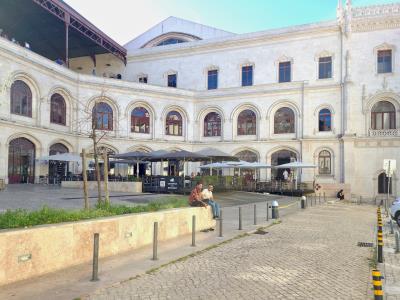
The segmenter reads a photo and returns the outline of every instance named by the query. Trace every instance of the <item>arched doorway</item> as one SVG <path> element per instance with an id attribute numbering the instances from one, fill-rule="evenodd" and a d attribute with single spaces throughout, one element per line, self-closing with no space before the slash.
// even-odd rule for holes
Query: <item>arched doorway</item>
<path id="1" fill-rule="evenodd" d="M 391 179 L 389 184 L 389 179 L 383 171 L 378 177 L 378 194 L 387 194 L 388 192 L 388 185 L 389 187 L 389 193 L 392 194 L 392 181 Z"/>
<path id="2" fill-rule="evenodd" d="M 34 183 L 35 165 L 35 146 L 32 142 L 25 138 L 19 138 L 12 140 L 9 144 L 8 173 L 9 184 L 24 183 Z"/>
<path id="3" fill-rule="evenodd" d="M 271 165 L 274 166 L 285 164 L 297 160 L 297 156 L 295 152 L 288 150 L 279 150 L 281 151 L 274 152 L 271 157 Z M 286 169 L 276 169 L 272 168 L 271 173 L 272 179 L 278 180 L 282 180 L 284 179 L 283 174 Z M 290 169 L 287 169 L 287 172 L 290 172 Z"/>
<path id="4" fill-rule="evenodd" d="M 49 183 L 58 183 L 63 177 L 67 176 L 69 170 L 69 166 L 68 162 L 64 161 L 54 160 L 50 160 L 49 163 L 49 169 L 48 173 L 49 179 Z M 49 151 L 49 155 L 63 154 L 69 152 L 68 148 L 64 145 L 60 143 L 56 143 L 51 146 Z"/>

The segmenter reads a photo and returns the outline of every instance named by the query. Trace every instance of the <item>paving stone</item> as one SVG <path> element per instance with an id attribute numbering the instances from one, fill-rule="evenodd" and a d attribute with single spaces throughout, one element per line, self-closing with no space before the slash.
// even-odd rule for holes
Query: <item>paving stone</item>
<path id="1" fill-rule="evenodd" d="M 371 297 L 371 283 L 368 259 L 371 255 L 371 248 L 358 247 L 357 242 L 374 242 L 375 211 L 373 207 L 340 204 L 315 207 L 294 215 L 282 223 L 268 228 L 266 235 L 253 235 L 230 242 L 186 260 L 169 265 L 152 274 L 145 275 L 139 278 L 125 282 L 118 286 L 99 291 L 87 298 L 92 299 L 157 299 L 161 297 L 169 297 L 173 299 L 366 299 Z"/>

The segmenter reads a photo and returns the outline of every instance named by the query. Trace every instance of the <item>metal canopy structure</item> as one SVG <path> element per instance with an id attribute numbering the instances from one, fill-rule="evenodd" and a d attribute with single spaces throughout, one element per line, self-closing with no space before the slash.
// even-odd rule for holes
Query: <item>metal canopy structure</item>
<path id="1" fill-rule="evenodd" d="M 59 58 L 64 58 L 68 66 L 69 58 L 88 56 L 92 57 L 95 65 L 95 54 L 111 53 L 126 63 L 126 49 L 113 40 L 91 23 L 63 1 L 57 0 L 0 0 L 0 27 L 10 38 L 14 38 L 21 43 L 28 42 L 32 51 L 37 53 L 52 60 Z"/>

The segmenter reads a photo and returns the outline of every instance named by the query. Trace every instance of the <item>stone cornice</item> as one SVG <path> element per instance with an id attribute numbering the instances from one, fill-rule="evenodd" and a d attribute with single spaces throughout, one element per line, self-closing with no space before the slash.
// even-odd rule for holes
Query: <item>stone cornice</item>
<path id="1" fill-rule="evenodd" d="M 269 44 L 291 39 L 294 40 L 304 38 L 308 38 L 313 35 L 320 35 L 333 34 L 339 32 L 339 27 L 336 21 L 329 21 L 278 29 L 270 30 L 246 34 L 242 34 L 224 38 L 198 41 L 173 45 L 166 47 L 155 47 L 135 50 L 130 52 L 127 59 L 128 63 L 134 61 L 142 61 L 151 59 L 181 56 L 187 54 L 214 52 L 229 49 L 247 48 L 265 44 Z"/>

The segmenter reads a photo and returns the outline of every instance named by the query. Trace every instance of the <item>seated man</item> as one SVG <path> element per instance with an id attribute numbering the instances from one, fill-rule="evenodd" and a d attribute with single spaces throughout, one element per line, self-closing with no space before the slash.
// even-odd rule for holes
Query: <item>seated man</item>
<path id="1" fill-rule="evenodd" d="M 344 196 L 343 189 L 341 189 L 337 194 L 337 198 L 340 200 L 344 200 Z"/>
<path id="2" fill-rule="evenodd" d="M 191 192 L 190 196 L 189 197 L 189 204 L 190 206 L 203 207 L 207 207 L 207 205 L 204 201 L 203 203 L 201 193 L 202 188 L 202 184 L 201 182 L 197 182 L 195 187 Z"/>
<path id="3" fill-rule="evenodd" d="M 203 201 L 207 203 L 212 207 L 213 215 L 214 219 L 219 218 L 220 214 L 220 207 L 218 203 L 216 203 L 213 199 L 213 185 L 209 184 L 208 187 L 208 189 L 204 189 L 202 192 L 202 197 Z"/>

